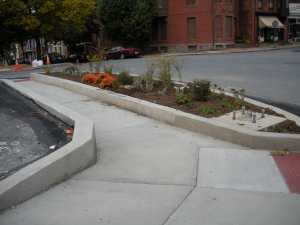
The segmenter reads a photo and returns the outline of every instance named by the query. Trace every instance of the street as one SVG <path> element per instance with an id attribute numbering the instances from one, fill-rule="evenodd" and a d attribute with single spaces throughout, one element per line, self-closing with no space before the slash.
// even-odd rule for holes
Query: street
<path id="1" fill-rule="evenodd" d="M 245 89 L 247 95 L 278 106 L 296 114 L 300 116 L 300 93 L 299 89 L 300 81 L 300 49 L 291 49 L 287 50 L 281 50 L 262 52 L 248 53 L 199 55 L 179 56 L 176 58 L 182 66 L 182 79 L 185 81 L 191 81 L 194 79 L 207 79 L 219 85 L 224 88 L 232 87 Z M 117 60 L 109 61 L 109 64 L 113 66 L 115 72 L 125 69 L 132 73 L 144 73 L 146 62 L 148 58 L 141 58 L 139 59 Z M 174 79 L 178 79 L 176 76 Z"/>

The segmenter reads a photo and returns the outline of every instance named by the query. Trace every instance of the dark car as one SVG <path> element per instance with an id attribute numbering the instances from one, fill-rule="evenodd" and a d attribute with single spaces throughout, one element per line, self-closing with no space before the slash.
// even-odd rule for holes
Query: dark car
<path id="1" fill-rule="evenodd" d="M 140 50 L 139 50 L 135 48 L 129 48 L 119 47 L 115 47 L 110 49 L 105 53 L 104 58 L 104 59 L 108 60 L 109 59 L 119 59 L 132 58 L 139 57 L 141 55 Z"/>
<path id="2" fill-rule="evenodd" d="M 75 54 L 70 54 L 68 58 L 67 57 L 67 62 L 78 63 L 76 62 L 83 63 L 89 62 L 88 61 L 88 59 L 86 54 L 73 53 Z"/>

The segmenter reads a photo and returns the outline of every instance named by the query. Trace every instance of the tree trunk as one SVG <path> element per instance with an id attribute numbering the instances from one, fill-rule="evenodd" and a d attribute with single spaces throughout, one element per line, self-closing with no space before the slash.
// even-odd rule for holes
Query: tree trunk
<path id="1" fill-rule="evenodd" d="M 41 58 L 41 47 L 40 38 L 38 37 L 35 38 L 36 44 L 36 51 L 37 59 L 40 60 Z"/>

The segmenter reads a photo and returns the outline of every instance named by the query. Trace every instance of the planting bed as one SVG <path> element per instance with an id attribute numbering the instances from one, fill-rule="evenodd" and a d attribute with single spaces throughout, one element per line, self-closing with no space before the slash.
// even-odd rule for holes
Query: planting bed
<path id="1" fill-rule="evenodd" d="M 69 142 L 72 138 L 73 129 L 62 121 L 54 117 L 31 101 L 2 83 L 0 81 L 0 165 L 0 180 L 5 178 L 27 165 L 49 154 Z"/>
<path id="2" fill-rule="evenodd" d="M 264 108 L 245 102 L 240 99 L 223 94 L 213 92 L 208 96 L 206 100 L 189 100 L 188 103 L 178 104 L 178 97 L 175 88 L 172 88 L 162 94 L 162 89 L 157 80 L 152 91 L 145 91 L 132 87 L 127 87 L 123 85 L 118 86 L 118 88 L 108 88 L 108 89 L 118 93 L 130 96 L 136 98 L 144 100 L 161 105 L 169 107 L 185 112 L 204 117 L 209 118 L 218 117 L 237 110 L 240 110 L 242 106 L 245 106 L 247 110 L 254 112 L 261 113 L 263 109 L 266 114 L 275 116 L 284 117 L 284 116 L 277 113 L 268 108 Z M 295 122 L 287 120 L 283 123 L 281 123 L 264 130 L 262 131 L 281 133 L 300 134 L 300 128 Z M 60 73 L 50 74 L 49 75 L 78 82 L 82 82 L 83 76 L 76 76 L 68 74 Z M 95 83 L 85 83 L 88 85 L 99 87 L 99 84 Z"/>

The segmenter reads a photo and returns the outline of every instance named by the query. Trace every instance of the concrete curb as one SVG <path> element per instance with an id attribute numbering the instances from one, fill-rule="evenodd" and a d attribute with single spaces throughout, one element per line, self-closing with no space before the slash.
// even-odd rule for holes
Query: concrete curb
<path id="1" fill-rule="evenodd" d="M 169 57 L 174 56 L 183 56 L 202 55 L 216 55 L 229 54 L 242 53 L 261 52 L 273 51 L 278 50 L 291 49 L 296 48 L 300 48 L 300 45 L 293 45 L 291 46 L 286 46 L 274 47 L 270 47 L 258 48 L 260 47 L 254 48 L 248 48 L 240 50 L 236 49 L 218 50 L 214 50 L 199 52 L 181 53 L 171 53 L 159 54 L 155 56 L 165 56 Z M 151 57 L 150 55 L 146 57 Z"/>
<path id="2" fill-rule="evenodd" d="M 229 125 L 222 122 L 182 112 L 174 109 L 124 95 L 86 85 L 68 80 L 36 74 L 32 74 L 32 79 L 39 82 L 60 87 L 101 101 L 146 116 L 174 126 L 190 130 L 196 132 L 241 145 L 256 149 L 277 150 L 281 150 L 300 151 L 300 135 L 290 134 L 269 133 L 263 132 L 251 131 L 242 127 Z M 273 110 L 275 108 L 270 106 Z"/>
<path id="3" fill-rule="evenodd" d="M 52 186 L 61 182 L 67 179 L 77 172 L 79 172 L 92 165 L 97 162 L 97 154 L 95 141 L 94 126 L 93 122 L 72 111 L 45 98 L 36 94 L 12 81 L 3 80 L 6 84 L 32 100 L 49 112 L 67 123 L 75 126 L 73 138 L 71 142 L 54 152 L 25 167 L 14 174 L 8 177 L 0 182 L 0 210 L 3 210 L 20 203 L 48 189 Z"/>

